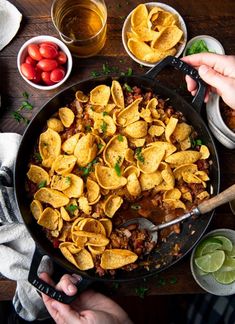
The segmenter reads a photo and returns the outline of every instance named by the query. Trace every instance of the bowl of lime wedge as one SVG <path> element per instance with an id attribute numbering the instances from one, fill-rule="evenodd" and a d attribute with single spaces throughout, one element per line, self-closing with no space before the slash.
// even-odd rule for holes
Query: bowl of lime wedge
<path id="1" fill-rule="evenodd" d="M 235 231 L 230 229 L 217 229 L 206 234 L 194 249 L 191 256 L 190 265 L 192 274 L 195 280 L 201 288 L 210 293 L 219 296 L 226 296 L 235 294 Z"/>

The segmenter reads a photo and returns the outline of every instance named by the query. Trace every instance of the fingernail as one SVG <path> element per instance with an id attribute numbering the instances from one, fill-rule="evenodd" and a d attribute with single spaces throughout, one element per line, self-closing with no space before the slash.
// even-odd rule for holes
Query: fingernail
<path id="1" fill-rule="evenodd" d="M 69 284 L 67 288 L 70 293 L 72 293 L 76 292 L 76 287 L 74 285 L 70 284 L 70 286 Z"/>
<path id="2" fill-rule="evenodd" d="M 72 276 L 71 281 L 75 284 L 76 284 L 83 279 L 82 278 L 82 277 L 76 274 L 72 274 L 71 278 Z"/>
<path id="3" fill-rule="evenodd" d="M 199 74 L 202 75 L 206 74 L 207 73 L 209 69 L 206 65 L 203 65 L 199 67 Z"/>

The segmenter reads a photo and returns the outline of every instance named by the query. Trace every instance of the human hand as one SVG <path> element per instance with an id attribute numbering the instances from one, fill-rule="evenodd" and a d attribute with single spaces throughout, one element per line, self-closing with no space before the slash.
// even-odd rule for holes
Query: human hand
<path id="1" fill-rule="evenodd" d="M 183 57 L 182 60 L 197 69 L 200 76 L 210 87 L 211 91 L 216 93 L 221 96 L 224 102 L 231 108 L 235 109 L 235 98 L 234 94 L 235 90 L 235 56 L 222 55 L 211 53 L 201 53 Z M 193 96 L 196 94 L 197 88 L 196 82 L 188 76 L 186 76 L 187 87 Z M 205 98 L 205 102 L 208 102 L 209 97 L 208 93 Z"/>
<path id="2" fill-rule="evenodd" d="M 42 296 L 45 305 L 48 311 L 57 324 L 130 324 L 132 323 L 123 309 L 117 304 L 109 298 L 101 294 L 91 290 L 87 290 L 79 295 L 76 300 L 69 305 L 63 304 L 55 300 L 44 294 Z M 77 291 L 76 283 L 79 282 L 79 276 L 75 275 L 69 275 L 67 274 L 62 277 L 56 286 L 47 273 L 41 273 L 40 278 L 49 284 L 53 286 L 58 290 L 62 291 L 68 295 L 71 296 L 75 295 Z"/>

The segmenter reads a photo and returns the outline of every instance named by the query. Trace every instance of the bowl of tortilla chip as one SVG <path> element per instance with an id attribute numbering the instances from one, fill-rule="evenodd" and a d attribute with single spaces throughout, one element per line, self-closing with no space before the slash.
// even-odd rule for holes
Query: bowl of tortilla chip
<path id="1" fill-rule="evenodd" d="M 178 57 L 181 55 L 185 47 L 187 40 L 187 31 L 185 23 L 182 17 L 175 9 L 168 5 L 157 2 L 151 2 L 138 5 L 127 17 L 124 23 L 122 31 L 122 41 L 125 49 L 129 56 L 138 63 L 147 66 L 151 67 L 153 66 L 167 56 L 172 55 Z"/>

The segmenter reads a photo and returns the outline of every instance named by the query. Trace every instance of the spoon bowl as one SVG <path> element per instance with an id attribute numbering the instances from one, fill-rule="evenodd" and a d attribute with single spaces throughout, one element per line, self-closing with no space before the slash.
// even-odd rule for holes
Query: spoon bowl
<path id="1" fill-rule="evenodd" d="M 164 228 L 171 226 L 180 222 L 193 216 L 198 216 L 207 213 L 211 211 L 215 208 L 230 201 L 234 200 L 235 194 L 235 184 L 234 184 L 216 196 L 204 201 L 197 207 L 179 217 L 168 222 L 157 225 L 154 224 L 149 220 L 147 218 L 141 217 L 131 219 L 124 223 L 119 226 L 122 227 L 127 227 L 133 224 L 137 224 L 139 229 L 146 230 L 149 234 L 153 242 L 157 243 L 158 239 L 158 231 Z"/>

